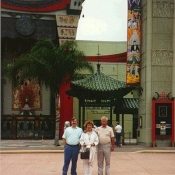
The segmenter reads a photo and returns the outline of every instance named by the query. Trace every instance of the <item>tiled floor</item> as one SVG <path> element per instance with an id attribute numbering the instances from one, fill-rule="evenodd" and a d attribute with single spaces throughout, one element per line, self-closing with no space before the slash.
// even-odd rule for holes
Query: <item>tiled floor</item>
<path id="1" fill-rule="evenodd" d="M 135 153 L 127 152 L 113 152 L 111 156 L 111 175 L 169 175 L 175 175 L 175 153 L 139 153 L 133 152 Z M 63 163 L 63 153 L 23 153 L 21 154 L 18 153 L 14 154 L 1 154 L 0 162 L 1 168 L 1 175 L 61 175 Z M 83 168 L 81 159 L 78 160 L 77 175 L 83 175 Z M 97 163 L 95 158 L 93 173 L 95 175 L 97 175 Z M 70 175 L 70 166 L 69 171 L 68 175 Z"/>

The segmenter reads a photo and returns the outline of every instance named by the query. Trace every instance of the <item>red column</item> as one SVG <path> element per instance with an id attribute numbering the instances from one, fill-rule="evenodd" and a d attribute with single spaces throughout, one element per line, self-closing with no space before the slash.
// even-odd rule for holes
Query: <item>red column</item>
<path id="1" fill-rule="evenodd" d="M 60 127 L 59 132 L 59 138 L 62 138 L 64 127 L 65 120 L 66 121 L 71 121 L 71 119 L 73 116 L 73 97 L 69 97 L 66 93 L 66 90 L 70 89 L 70 85 L 69 83 L 65 83 L 61 86 L 60 91 L 60 124 L 59 129 Z"/>
<path id="2" fill-rule="evenodd" d="M 156 105 L 155 101 L 152 101 L 152 146 L 155 147 L 156 145 L 156 132 L 155 134 L 156 129 L 155 116 L 155 103 Z"/>
<path id="3" fill-rule="evenodd" d="M 175 104 L 173 99 L 172 104 L 172 127 L 171 125 L 172 129 L 172 139 L 171 137 L 172 146 L 174 146 L 175 142 L 175 125 L 174 127 L 175 123 L 175 113 L 174 109 L 175 107 L 174 106 Z"/>

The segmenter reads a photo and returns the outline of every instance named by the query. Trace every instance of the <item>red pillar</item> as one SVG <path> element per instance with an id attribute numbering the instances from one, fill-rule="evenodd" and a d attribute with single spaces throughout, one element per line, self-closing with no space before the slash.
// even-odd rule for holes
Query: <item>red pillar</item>
<path id="1" fill-rule="evenodd" d="M 172 136 L 171 141 L 173 148 L 175 145 L 174 146 L 175 143 L 175 125 L 174 127 L 175 123 L 175 113 L 174 109 L 175 107 L 174 106 L 175 104 L 173 99 L 172 104 L 172 127 L 171 125 L 172 129 Z"/>
<path id="2" fill-rule="evenodd" d="M 156 102 L 154 101 L 152 101 L 152 146 L 155 147 L 156 145 L 156 132 L 155 134 L 156 129 L 155 116 L 155 106 Z"/>
<path id="3" fill-rule="evenodd" d="M 69 97 L 66 93 L 66 90 L 70 89 L 70 83 L 65 83 L 61 86 L 60 91 L 60 124 L 59 129 L 60 127 L 59 132 L 59 138 L 62 138 L 64 127 L 65 120 L 66 121 L 71 121 L 71 119 L 73 116 L 73 97 Z"/>

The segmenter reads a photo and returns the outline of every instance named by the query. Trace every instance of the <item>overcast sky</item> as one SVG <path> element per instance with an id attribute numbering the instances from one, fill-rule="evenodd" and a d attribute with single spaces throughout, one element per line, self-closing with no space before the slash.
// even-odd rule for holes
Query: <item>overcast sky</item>
<path id="1" fill-rule="evenodd" d="M 83 8 L 81 14 L 78 26 L 77 37 L 76 35 L 76 40 L 83 40 L 104 41 L 126 41 L 127 39 L 127 0 L 85 0 L 83 4 Z"/>

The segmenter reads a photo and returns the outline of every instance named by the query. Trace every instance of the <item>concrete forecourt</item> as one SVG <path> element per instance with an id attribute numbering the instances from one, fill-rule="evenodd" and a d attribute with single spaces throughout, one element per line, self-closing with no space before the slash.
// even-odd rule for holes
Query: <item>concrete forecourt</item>
<path id="1" fill-rule="evenodd" d="M 14 174 L 37 175 L 61 175 L 64 157 L 62 145 L 56 147 L 53 145 L 53 141 L 46 141 L 48 140 L 40 141 L 12 141 L 2 140 L 1 143 L 1 174 L 4 175 Z M 162 147 L 156 148 L 148 147 L 137 145 L 125 145 L 119 148 L 115 146 L 115 151 L 111 155 L 111 175 L 119 174 L 124 175 L 129 175 L 133 174 L 138 175 L 175 175 L 175 168 L 174 164 L 175 160 L 175 149 L 172 147 Z M 79 157 L 78 161 L 77 174 L 79 175 L 83 174 L 83 167 L 81 159 Z M 94 175 L 97 174 L 97 162 L 95 158 L 93 173 Z M 68 172 L 70 173 L 70 168 Z"/>

